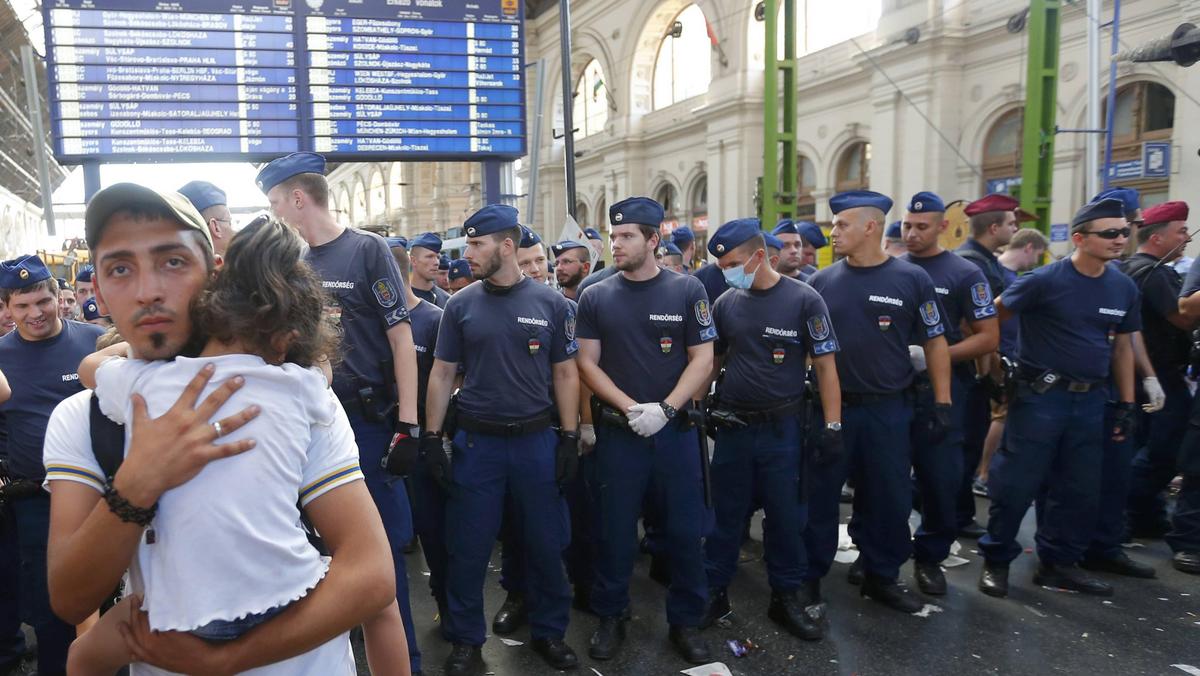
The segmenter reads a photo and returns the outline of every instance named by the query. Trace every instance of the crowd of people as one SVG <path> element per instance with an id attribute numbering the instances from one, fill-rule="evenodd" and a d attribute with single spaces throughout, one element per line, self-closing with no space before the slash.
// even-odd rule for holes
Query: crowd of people
<path id="1" fill-rule="evenodd" d="M 484 674 L 486 572 L 498 540 L 505 601 L 492 617 L 491 632 L 506 636 L 528 625 L 530 648 L 557 670 L 580 665 L 565 637 L 572 607 L 595 617 L 586 653 L 599 662 L 619 655 L 631 613 L 630 580 L 640 551 L 651 555 L 650 575 L 664 586 L 668 641 L 688 664 L 714 661 L 705 631 L 733 611 L 760 608 L 789 635 L 815 642 L 829 631 L 822 588 L 838 547 L 841 504 L 852 493 L 849 532 L 860 554 L 847 579 L 883 607 L 911 614 L 949 589 L 942 565 L 957 537 L 979 539 L 981 592 L 1004 598 L 1025 512 L 1037 506 L 1035 584 L 1101 596 L 1114 594 L 1113 575 L 1150 579 L 1159 572 L 1121 548 L 1129 537 L 1166 537 L 1178 571 L 1200 574 L 1200 402 L 1194 403 L 1193 330 L 1200 321 L 1200 261 L 1184 276 L 1174 267 L 1189 240 L 1187 204 L 1172 201 L 1142 210 L 1135 190 L 1114 188 L 1078 209 L 1070 225 L 1071 254 L 1039 267 L 1049 245 L 1010 196 L 990 194 L 966 205 L 970 237 L 957 251 L 943 249 L 948 207 L 933 191 L 914 194 L 891 226 L 892 198 L 863 189 L 834 195 L 828 233 L 809 221 L 734 219 L 713 230 L 705 245 L 712 262 L 693 270 L 698 241 L 686 226 L 666 234 L 662 205 L 635 195 L 610 206 L 607 265 L 599 232 L 548 245 L 507 205 L 487 205 L 465 220 L 463 257 L 450 261 L 437 234 L 388 238 L 342 226 L 331 211 L 323 157 L 305 151 L 274 160 L 257 174 L 271 211 L 235 232 L 223 191 L 201 180 L 169 193 L 127 183 L 106 187 L 88 202 L 84 226 L 91 264 L 60 280 L 34 255 L 0 262 L 0 396 L 5 435 L 0 511 L 0 669 L 21 657 L 24 621 L 36 631 L 39 673 L 110 674 L 129 664 L 132 673 L 354 674 L 349 630 L 361 626 L 372 674 L 421 674 L 422 658 L 405 554 L 420 546 L 450 675 Z M 761 509 L 769 599 L 733 599 L 729 592 L 753 515 Z M 1172 511 L 1164 495 L 1175 477 L 1184 477 Z M 986 521 L 975 511 L 977 493 L 991 499 Z M 835 262 L 818 268 L 816 252 L 829 245 Z M 916 591 L 900 578 L 910 558 Z"/>

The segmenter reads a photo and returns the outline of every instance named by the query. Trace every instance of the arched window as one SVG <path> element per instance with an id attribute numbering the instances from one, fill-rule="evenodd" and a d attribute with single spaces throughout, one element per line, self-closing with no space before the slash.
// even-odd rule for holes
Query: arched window
<path id="1" fill-rule="evenodd" d="M 592 59 L 585 66 L 576 86 L 574 95 L 573 122 L 578 131 L 576 138 L 586 137 L 601 131 L 608 119 L 608 86 L 601 66 L 598 60 Z"/>
<path id="2" fill-rule="evenodd" d="M 664 183 L 656 193 L 655 198 L 663 207 L 664 211 L 664 215 L 663 226 L 672 229 L 678 225 L 678 197 L 677 192 L 672 184 L 668 183 Z"/>
<path id="3" fill-rule="evenodd" d="M 811 220 L 815 219 L 815 210 L 816 202 L 813 193 L 816 188 L 816 169 L 814 163 L 803 154 L 799 154 L 797 160 L 797 190 L 796 215 L 798 219 Z"/>
<path id="4" fill-rule="evenodd" d="M 389 203 L 389 209 L 394 212 L 404 208 L 404 195 L 403 164 L 399 162 L 392 162 L 388 183 Z"/>
<path id="5" fill-rule="evenodd" d="M 577 201 L 576 206 L 576 223 L 580 225 L 580 227 L 587 227 L 589 220 L 589 215 L 587 205 L 581 201 Z"/>
<path id="6" fill-rule="evenodd" d="M 1017 108 L 1004 113 L 992 126 L 988 132 L 984 143 L 982 168 L 985 193 L 1009 193 L 1020 184 L 1023 123 L 1023 109 Z"/>
<path id="7" fill-rule="evenodd" d="M 796 57 L 823 49 L 875 30 L 882 13 L 882 0 L 828 0 L 823 2 L 810 1 L 797 3 L 796 20 Z M 778 57 L 782 59 L 784 34 L 783 15 L 783 3 L 779 3 L 777 30 Z"/>
<path id="8" fill-rule="evenodd" d="M 361 179 L 357 179 L 355 183 L 354 195 L 352 199 L 350 219 L 352 225 L 357 226 L 369 219 L 368 212 L 367 192 Z"/>
<path id="9" fill-rule="evenodd" d="M 1175 114 L 1175 95 L 1167 88 L 1154 82 L 1135 82 L 1118 89 L 1112 127 L 1113 139 L 1112 165 L 1108 168 L 1112 184 L 1137 188 L 1141 193 L 1141 201 L 1143 208 L 1165 201 L 1168 195 L 1170 166 L 1169 159 L 1169 145 L 1172 139 Z"/>
<path id="10" fill-rule="evenodd" d="M 336 203 L 339 205 L 341 217 L 349 221 L 351 217 L 351 201 L 349 191 L 344 185 L 339 193 L 339 197 Z"/>
<path id="11" fill-rule="evenodd" d="M 368 192 L 368 206 L 366 219 L 370 221 L 376 221 L 381 220 L 387 209 L 386 198 L 387 189 L 383 177 L 382 171 L 377 169 L 372 172 L 370 180 L 370 186 Z"/>
<path id="12" fill-rule="evenodd" d="M 860 189 L 867 189 L 870 185 L 869 173 L 870 151 L 870 144 L 865 142 L 856 142 L 846 149 L 842 154 L 838 162 L 835 188 L 837 192 Z"/>
<path id="13" fill-rule="evenodd" d="M 597 202 L 593 225 L 601 232 L 608 230 L 608 210 L 605 198 L 601 197 Z"/>
<path id="14" fill-rule="evenodd" d="M 678 38 L 669 32 L 659 45 L 654 68 L 653 93 L 653 108 L 657 110 L 706 92 L 711 79 L 711 41 L 708 24 L 702 11 L 696 4 L 688 5 L 673 21 L 681 26 Z"/>

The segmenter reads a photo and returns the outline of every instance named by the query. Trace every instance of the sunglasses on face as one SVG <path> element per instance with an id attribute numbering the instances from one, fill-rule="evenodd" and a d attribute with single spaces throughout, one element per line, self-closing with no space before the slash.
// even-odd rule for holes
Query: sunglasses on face
<path id="1" fill-rule="evenodd" d="M 1081 234 L 1088 235 L 1094 235 L 1107 240 L 1114 240 L 1121 237 L 1129 238 L 1132 233 L 1132 228 L 1128 227 L 1123 228 L 1113 228 L 1097 231 L 1085 231 Z"/>

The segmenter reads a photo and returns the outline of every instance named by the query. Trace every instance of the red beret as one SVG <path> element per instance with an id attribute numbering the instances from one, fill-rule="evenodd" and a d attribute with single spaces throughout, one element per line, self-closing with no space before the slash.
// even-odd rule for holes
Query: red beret
<path id="1" fill-rule="evenodd" d="M 1168 223 L 1174 221 L 1187 221 L 1189 210 L 1187 203 L 1182 201 L 1169 201 L 1149 208 L 1144 211 L 1142 220 L 1145 225 L 1155 225 Z"/>
<path id="2" fill-rule="evenodd" d="M 1002 211 L 1014 211 L 1020 207 L 1019 201 L 1008 195 L 1002 194 L 990 194 L 965 206 L 964 213 L 968 216 L 972 216 L 984 213 Z"/>

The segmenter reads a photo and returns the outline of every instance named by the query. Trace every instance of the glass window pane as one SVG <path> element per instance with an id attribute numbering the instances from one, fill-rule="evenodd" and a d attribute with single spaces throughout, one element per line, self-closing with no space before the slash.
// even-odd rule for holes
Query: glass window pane
<path id="1" fill-rule="evenodd" d="M 811 193 L 816 188 L 816 172 L 814 164 L 805 155 L 800 155 L 798 159 L 798 183 L 801 194 Z"/>
<path id="2" fill-rule="evenodd" d="M 1023 115 L 1020 111 L 1013 111 L 1002 116 L 993 127 L 989 135 L 985 146 L 984 157 L 985 162 L 993 158 L 1015 154 L 1019 150 Z"/>
<path id="3" fill-rule="evenodd" d="M 1167 88 L 1155 83 L 1147 83 L 1145 106 L 1143 115 L 1144 121 L 1142 130 L 1147 132 L 1173 129 L 1175 102 L 1175 97 Z"/>
<path id="4" fill-rule="evenodd" d="M 1134 107 L 1136 96 L 1136 85 L 1118 92 L 1115 103 L 1114 122 L 1112 127 L 1114 136 L 1118 137 L 1131 135 L 1134 133 L 1133 118 Z"/>

